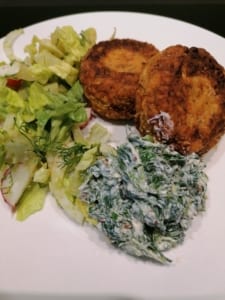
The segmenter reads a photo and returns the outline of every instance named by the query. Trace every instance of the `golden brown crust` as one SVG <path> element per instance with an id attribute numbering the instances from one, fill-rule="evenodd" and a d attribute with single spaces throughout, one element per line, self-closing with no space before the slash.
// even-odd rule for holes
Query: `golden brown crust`
<path id="1" fill-rule="evenodd" d="M 225 72 L 223 67 L 204 49 L 193 47 L 189 48 L 181 45 L 176 45 L 167 48 L 150 59 L 143 71 L 140 78 L 140 85 L 137 91 L 136 111 L 136 125 L 142 135 L 149 134 L 153 134 L 158 141 L 170 144 L 173 148 L 181 153 L 186 154 L 193 152 L 203 154 L 213 147 L 225 132 Z"/>
<path id="2" fill-rule="evenodd" d="M 138 84 L 140 74 L 149 58 L 156 54 L 159 51 L 152 45 L 147 43 L 129 39 L 114 39 L 112 40 L 100 42 L 93 47 L 82 61 L 80 68 L 80 80 L 84 88 L 84 93 L 93 109 L 99 115 L 104 118 L 112 120 L 129 120 L 134 118 L 135 110 L 135 105 L 136 91 Z"/>

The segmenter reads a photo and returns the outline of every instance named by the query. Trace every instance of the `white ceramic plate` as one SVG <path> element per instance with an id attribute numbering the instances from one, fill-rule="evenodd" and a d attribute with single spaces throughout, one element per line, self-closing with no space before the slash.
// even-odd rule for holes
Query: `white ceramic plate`
<path id="1" fill-rule="evenodd" d="M 52 198 L 48 197 L 44 210 L 34 215 L 24 222 L 17 222 L 4 202 L 0 200 L 0 299 L 23 299 L 42 298 L 65 299 L 69 298 L 74 299 L 169 299 L 173 300 L 190 299 L 225 299 L 225 159 L 225 142 L 223 138 L 218 146 L 212 152 L 207 161 L 207 173 L 209 178 L 207 210 L 202 216 L 196 219 L 183 244 L 167 253 L 174 262 L 169 266 L 163 266 L 146 261 L 137 260 L 109 247 L 94 230 L 79 226 L 67 218 Z M 90 26 L 96 27 L 98 35 L 98 40 L 107 39 L 111 36 L 115 27 L 117 37 L 128 37 L 151 42 L 161 49 L 173 44 L 181 44 L 206 48 L 221 64 L 225 66 L 225 39 L 204 29 L 179 21 L 159 16 L 135 13 L 121 12 L 96 12 L 73 15 L 57 18 L 27 27 L 24 35 L 20 37 L 15 46 L 17 56 L 23 56 L 23 48 L 31 39 L 34 34 L 44 38 L 58 26 L 67 25 L 73 25 L 78 32 Z M 5 59 L 0 41 L 0 60 Z"/>

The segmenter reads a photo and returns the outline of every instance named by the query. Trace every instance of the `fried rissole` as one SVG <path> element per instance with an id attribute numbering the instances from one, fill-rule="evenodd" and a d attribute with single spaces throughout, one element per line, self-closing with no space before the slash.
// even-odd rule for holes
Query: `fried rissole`
<path id="1" fill-rule="evenodd" d="M 84 88 L 84 93 L 94 111 L 100 116 L 106 119 L 113 120 L 129 120 L 134 118 L 135 110 L 135 104 L 136 90 L 138 86 L 139 77 L 144 66 L 149 59 L 158 52 L 155 46 L 151 44 L 131 39 L 111 39 L 113 40 L 103 41 L 98 43 L 93 47 L 82 61 L 80 68 L 80 81 Z"/>
<path id="2" fill-rule="evenodd" d="M 137 91 L 136 112 L 136 125 L 142 135 L 148 134 L 152 134 L 156 140 L 169 144 L 176 150 L 183 154 L 195 152 L 201 155 L 205 153 L 216 144 L 225 131 L 225 72 L 224 67 L 217 62 L 212 55 L 202 48 L 190 47 L 179 45 L 175 45 L 167 48 L 149 60 L 140 77 L 140 85 Z"/>

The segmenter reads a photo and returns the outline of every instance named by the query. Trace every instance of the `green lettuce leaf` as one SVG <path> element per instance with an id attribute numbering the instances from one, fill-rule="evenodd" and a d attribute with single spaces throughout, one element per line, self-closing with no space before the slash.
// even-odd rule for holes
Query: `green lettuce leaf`
<path id="1" fill-rule="evenodd" d="M 0 84 L 0 117 L 3 116 L 4 116 L 11 112 L 16 113 L 20 110 L 24 108 L 24 102 L 23 100 L 17 92 L 5 86 L 1 86 Z"/>
<path id="2" fill-rule="evenodd" d="M 53 80 L 54 76 L 56 81 L 59 79 L 64 80 L 68 85 L 72 86 L 78 78 L 80 60 L 95 43 L 96 41 L 96 32 L 94 28 L 89 28 L 83 31 L 79 35 L 72 26 L 63 26 L 61 27 L 57 27 L 50 37 L 42 39 L 36 36 L 33 37 L 32 42 L 25 47 L 25 51 L 28 55 L 26 58 L 26 64 L 22 65 L 20 70 L 17 74 L 18 78 L 22 78 L 29 81 L 31 80 L 35 80 L 45 85 L 50 79 Z"/>
<path id="3" fill-rule="evenodd" d="M 46 196 L 48 192 L 48 186 L 42 186 L 37 183 L 33 183 L 26 189 L 19 202 L 16 209 L 16 219 L 19 221 L 23 221 L 36 212 L 41 210 L 43 208 L 45 201 Z"/>
<path id="4" fill-rule="evenodd" d="M 85 172 L 96 160 L 101 154 L 101 145 L 105 143 L 109 138 L 109 134 L 107 130 L 99 124 L 95 123 L 90 129 L 90 133 L 86 137 L 82 135 L 80 130 L 76 127 L 75 132 L 75 142 L 69 141 L 63 145 L 59 146 L 54 152 L 49 152 L 47 156 L 48 165 L 50 169 L 51 175 L 49 185 L 51 194 L 56 198 L 57 202 L 70 217 L 79 223 L 83 223 L 85 221 L 95 223 L 92 218 L 89 217 L 88 212 L 88 206 L 77 198 L 78 190 L 85 179 Z"/>

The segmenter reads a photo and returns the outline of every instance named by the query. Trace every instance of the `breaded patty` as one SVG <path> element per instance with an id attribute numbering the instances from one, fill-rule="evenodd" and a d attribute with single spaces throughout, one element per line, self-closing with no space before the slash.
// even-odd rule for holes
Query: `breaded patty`
<path id="1" fill-rule="evenodd" d="M 203 154 L 213 147 L 218 141 L 225 131 L 225 72 L 223 67 L 205 49 L 193 47 L 189 48 L 181 45 L 175 45 L 167 48 L 150 59 L 148 63 L 145 67 L 140 77 L 140 85 L 137 91 L 136 112 L 136 125 L 142 135 L 151 134 L 159 141 L 169 144 L 176 150 L 183 154 L 195 152 Z"/>
<path id="2" fill-rule="evenodd" d="M 111 40 L 100 42 L 93 47 L 82 61 L 80 68 L 80 81 L 84 88 L 84 93 L 94 111 L 99 115 L 104 118 L 112 120 L 129 120 L 134 118 L 135 110 L 135 106 L 136 90 L 138 86 L 139 77 L 147 61 L 158 52 L 154 45 L 130 39 L 115 39 Z"/>

